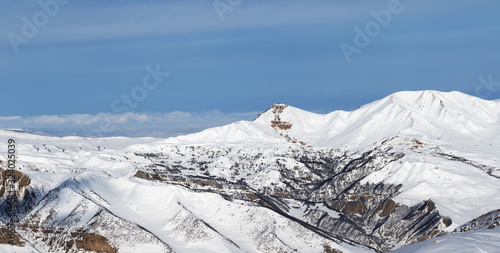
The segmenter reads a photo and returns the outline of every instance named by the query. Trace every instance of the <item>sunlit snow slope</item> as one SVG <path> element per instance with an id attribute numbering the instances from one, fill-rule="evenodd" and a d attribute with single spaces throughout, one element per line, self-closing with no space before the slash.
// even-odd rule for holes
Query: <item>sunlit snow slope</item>
<path id="1" fill-rule="evenodd" d="M 461 242 L 470 246 L 483 243 L 485 250 L 498 249 L 498 244 L 488 244 L 488 238 L 498 238 L 500 228 L 487 229 L 438 237 L 490 211 L 500 209 L 500 102 L 484 100 L 458 92 L 417 91 L 396 93 L 350 112 L 337 111 L 327 114 L 316 114 L 286 105 L 276 104 L 252 121 L 242 121 L 192 134 L 165 139 L 116 137 L 112 138 L 49 137 L 0 129 L 0 137 L 6 147 L 0 149 L 0 161 L 5 169 L 7 138 L 15 139 L 20 180 L 16 183 L 19 244 L 13 246 L 7 245 L 5 228 L 9 218 L 6 212 L 5 175 L 0 191 L 0 252 L 57 252 L 65 249 L 72 252 L 303 252 L 383 252 L 401 247 L 402 252 L 424 252 L 429 249 L 444 251 Z M 428 238 L 425 242 L 402 247 Z"/>

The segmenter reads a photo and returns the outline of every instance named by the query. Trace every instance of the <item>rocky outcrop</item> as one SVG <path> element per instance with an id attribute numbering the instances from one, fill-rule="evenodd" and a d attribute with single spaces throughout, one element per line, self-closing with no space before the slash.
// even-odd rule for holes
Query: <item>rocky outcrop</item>
<path id="1" fill-rule="evenodd" d="M 491 211 L 472 220 L 464 224 L 457 228 L 453 231 L 454 233 L 471 231 L 483 229 L 495 229 L 499 227 L 500 227 L 500 208 L 499 210 L 495 210 Z"/>
<path id="2" fill-rule="evenodd" d="M 171 165 L 166 162 L 164 154 L 138 154 L 150 160 L 152 165 L 163 164 L 159 166 L 149 166 L 137 171 L 134 177 L 184 186 L 196 191 L 216 192 L 229 200 L 243 200 L 250 204 L 263 206 L 294 220 L 302 222 L 310 229 L 323 235 L 355 242 L 382 252 L 437 236 L 443 233 L 443 229 L 451 224 L 449 218 L 441 216 L 431 200 L 425 200 L 414 207 L 395 202 L 393 198 L 398 195 L 401 185 L 381 184 L 360 184 L 366 176 L 403 157 L 402 153 L 391 152 L 391 147 L 378 147 L 361 154 L 348 154 L 333 150 L 313 150 L 305 149 L 301 151 L 281 152 L 267 155 L 278 157 L 272 168 L 280 173 L 280 181 L 272 187 L 255 187 L 253 181 L 240 175 L 249 170 L 256 174 L 270 168 L 260 166 L 254 162 L 264 155 L 259 153 L 254 156 L 247 154 L 235 160 L 231 172 L 235 176 L 227 177 L 206 176 L 202 173 L 192 175 L 200 168 L 190 168 L 177 164 L 175 168 L 181 173 L 172 173 Z M 204 152 L 210 154 L 212 161 L 224 156 L 228 152 L 236 152 L 223 150 L 199 151 L 194 147 L 188 149 L 187 157 L 202 157 Z M 293 208 L 288 204 L 289 200 L 300 201 L 305 208 L 300 218 L 290 216 Z M 213 166 L 212 162 L 198 162 L 194 158 L 189 165 L 207 167 Z M 317 204 L 323 205 L 326 209 L 316 209 Z M 190 171 L 191 175 L 187 175 L 184 171 Z"/>
<path id="3" fill-rule="evenodd" d="M 8 188 L 10 183 L 9 178 L 13 176 L 14 180 L 15 192 L 16 198 L 20 200 L 24 200 L 28 198 L 29 192 L 27 189 L 31 182 L 31 178 L 17 170 L 11 170 L 0 168 L 0 180 L 1 184 L 0 189 L 0 197 L 6 197 L 9 195 Z"/>

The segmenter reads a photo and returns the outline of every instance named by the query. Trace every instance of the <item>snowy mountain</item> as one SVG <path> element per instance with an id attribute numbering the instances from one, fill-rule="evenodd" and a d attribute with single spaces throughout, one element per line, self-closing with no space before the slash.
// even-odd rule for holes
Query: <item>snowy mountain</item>
<path id="1" fill-rule="evenodd" d="M 252 121 L 242 121 L 188 135 L 165 139 L 115 137 L 111 138 L 49 137 L 14 131 L 0 130 L 3 140 L 12 139 L 16 141 L 18 170 L 15 183 L 16 195 L 16 246 L 8 245 L 9 206 L 7 199 L 7 149 L 1 149 L 0 158 L 3 162 L 0 213 L 0 252 L 387 252 L 398 248 L 403 252 L 422 252 L 437 245 L 446 248 L 468 242 L 464 233 L 485 238 L 498 238 L 500 231 L 496 209 L 500 209 L 500 102 L 484 100 L 457 92 L 418 91 L 397 93 L 349 112 L 337 111 L 327 114 L 316 114 L 286 105 L 276 104 Z M 491 249 L 499 246 L 484 241 L 476 246 Z"/>

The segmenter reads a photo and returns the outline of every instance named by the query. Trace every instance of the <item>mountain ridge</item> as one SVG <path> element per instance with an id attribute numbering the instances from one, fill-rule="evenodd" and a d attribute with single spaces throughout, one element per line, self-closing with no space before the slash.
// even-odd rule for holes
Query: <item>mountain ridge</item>
<path id="1" fill-rule="evenodd" d="M 421 91 L 396 93 L 349 112 L 337 111 L 326 114 L 316 114 L 283 104 L 276 104 L 253 121 L 242 121 L 192 134 L 167 139 L 115 137 L 104 138 L 54 137 L 0 130 L 0 137 L 16 139 L 18 171 L 27 177 L 16 187 L 21 197 L 16 210 L 21 221 L 17 228 L 20 241 L 25 245 L 20 248 L 0 243 L 1 252 L 65 251 L 74 252 L 96 250 L 83 242 L 90 237 L 100 241 L 99 247 L 126 252 L 139 249 L 127 239 L 127 234 L 105 229 L 109 221 L 118 224 L 148 247 L 176 252 L 369 252 L 386 252 L 418 242 L 448 234 L 475 218 L 500 208 L 500 167 L 498 163 L 500 101 L 487 101 L 456 92 Z M 6 225 L 9 219 L 5 211 L 0 213 L 0 228 Z M 7 208 L 6 196 L 0 196 L 0 208 Z M 0 161 L 7 161 L 7 152 L 0 149 Z M 495 238 L 496 226 L 487 231 Z M 2 186 L 7 184 L 2 176 Z"/>
<path id="2" fill-rule="evenodd" d="M 266 111 L 262 113 L 252 122 L 242 121 L 219 127 L 211 128 L 198 133 L 168 138 L 171 143 L 181 144 L 190 142 L 206 144 L 210 141 L 202 141 L 207 139 L 215 143 L 222 144 L 229 142 L 237 143 L 242 141 L 284 143 L 269 128 L 277 116 L 283 121 L 291 125 L 285 129 L 273 129 L 282 137 L 287 134 L 290 139 L 295 139 L 316 147 L 332 147 L 362 151 L 374 143 L 401 133 L 405 135 L 425 135 L 437 138 L 443 134 L 439 129 L 444 129 L 469 136 L 487 128 L 492 124 L 498 124 L 500 117 L 500 102 L 484 100 L 459 92 L 442 92 L 426 90 L 424 91 L 399 92 L 360 107 L 352 111 L 335 111 L 325 114 L 318 114 L 309 112 L 284 104 L 276 104 Z M 452 129 L 446 124 L 455 124 L 461 128 Z M 470 132 L 471 127 L 475 132 Z M 278 113 L 277 107 L 281 108 Z"/>

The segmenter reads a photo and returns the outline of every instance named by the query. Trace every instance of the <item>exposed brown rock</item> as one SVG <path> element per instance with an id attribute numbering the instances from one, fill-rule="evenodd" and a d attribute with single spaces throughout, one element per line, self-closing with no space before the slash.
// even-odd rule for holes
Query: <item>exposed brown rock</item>
<path id="1" fill-rule="evenodd" d="M 427 211 L 429 212 L 435 210 L 435 203 L 432 201 L 430 199 L 428 204 Z"/>
<path id="2" fill-rule="evenodd" d="M 258 197 L 251 193 L 246 193 L 246 196 L 252 201 L 256 200 L 257 198 L 258 200 Z"/>
<path id="3" fill-rule="evenodd" d="M 119 250 L 111 246 L 106 238 L 100 235 L 91 233 L 71 233 L 78 249 L 82 249 L 88 251 L 102 252 L 111 253 L 115 253 Z"/>
<path id="4" fill-rule="evenodd" d="M 341 212 L 348 214 L 363 214 L 367 211 L 367 207 L 366 206 L 363 202 L 358 200 L 359 201 L 333 201 L 330 206 L 334 209 L 338 210 Z"/>
<path id="5" fill-rule="evenodd" d="M 371 214 L 371 216 L 375 215 L 375 214 L 380 211 L 382 212 L 378 215 L 381 217 L 385 217 L 396 211 L 396 203 L 391 199 L 387 199 L 376 208 Z"/>
<path id="6" fill-rule="evenodd" d="M 23 189 L 31 183 L 31 178 L 17 170 L 10 170 L 2 168 L 0 168 L 0 183 L 1 181 L 0 196 L 4 197 L 8 195 L 9 194 L 6 190 L 8 186 L 8 178 L 13 174 L 15 178 L 14 183 L 18 185 L 16 188 L 16 196 L 19 198 L 24 200 L 28 196 L 28 192 Z"/>
<path id="7" fill-rule="evenodd" d="M 282 104 L 274 104 L 272 107 L 273 113 L 276 114 L 282 113 L 285 108 L 289 106 Z"/>
<path id="8" fill-rule="evenodd" d="M 67 253 L 75 245 L 77 249 L 80 249 L 85 251 L 108 253 L 115 253 L 119 250 L 110 245 L 107 238 L 97 234 L 93 233 L 76 232 L 72 233 L 70 237 L 62 231 L 56 230 L 41 229 L 37 228 L 36 231 L 41 230 L 43 234 L 42 241 L 46 243 L 46 245 L 52 249 L 58 249 L 56 250 L 64 249 Z M 65 240 L 61 240 L 62 237 Z"/>
<path id="9" fill-rule="evenodd" d="M 283 191 L 285 190 L 280 189 L 276 189 L 273 195 L 279 197 L 287 198 L 291 198 L 293 196 L 288 192 Z"/>
<path id="10" fill-rule="evenodd" d="M 135 177 L 148 180 L 150 179 L 149 174 L 143 171 L 139 170 L 134 174 L 134 178 Z"/>
<path id="11" fill-rule="evenodd" d="M 138 170 L 134 176 L 135 177 L 142 178 L 140 179 L 153 180 L 164 181 L 158 174 L 154 173 L 149 173 L 139 170 Z"/>
<path id="12" fill-rule="evenodd" d="M 288 122 L 282 121 L 273 120 L 272 122 L 271 120 L 271 126 L 276 129 L 276 128 L 282 130 L 287 130 L 291 128 L 292 126 L 292 124 Z"/>
<path id="13" fill-rule="evenodd" d="M 6 228 L 0 228 L 0 244 L 7 244 L 19 246 L 24 246 L 24 243 L 22 242 L 17 234 L 18 233 L 13 233 L 9 232 L 9 229 L 5 227 Z M 13 244 L 11 244 L 12 241 L 10 240 L 13 240 Z"/>
<path id="14" fill-rule="evenodd" d="M 442 220 L 443 224 L 447 227 L 451 225 L 452 223 L 452 219 L 449 217 L 444 217 Z"/>
<path id="15" fill-rule="evenodd" d="M 325 244 L 324 246 L 323 244 L 324 252 L 325 253 L 344 253 L 340 250 L 331 248 L 330 246 Z"/>
<path id="16" fill-rule="evenodd" d="M 224 186 L 212 180 L 207 180 L 197 179 L 192 182 L 194 183 L 203 186 L 213 186 L 219 189 L 222 189 L 223 187 Z"/>
<path id="17" fill-rule="evenodd" d="M 497 220 L 496 222 L 492 224 L 487 228 L 489 229 L 493 229 L 499 226 L 500 226 L 500 224 Z"/>

